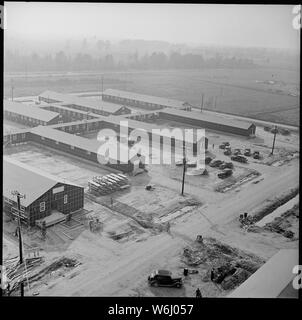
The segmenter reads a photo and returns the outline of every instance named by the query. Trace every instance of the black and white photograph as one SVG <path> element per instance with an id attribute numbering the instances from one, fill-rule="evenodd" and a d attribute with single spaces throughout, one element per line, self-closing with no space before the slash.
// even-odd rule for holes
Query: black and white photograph
<path id="1" fill-rule="evenodd" d="M 113 304 L 106 311 L 109 317 L 115 315 L 122 319 L 143 319 L 147 314 L 189 317 L 194 304 L 164 304 L 167 298 L 190 298 L 201 302 L 211 298 L 275 298 L 299 300 L 302 267 L 299 263 L 300 62 L 301 5 L 292 4 L 59 2 L 11 2 L 1 5 L 1 31 L 3 35 L 3 184 L 1 289 L 3 298 L 31 297 L 38 301 L 43 297 L 101 297 L 122 298 L 158 298 L 163 302 L 149 309 Z"/>

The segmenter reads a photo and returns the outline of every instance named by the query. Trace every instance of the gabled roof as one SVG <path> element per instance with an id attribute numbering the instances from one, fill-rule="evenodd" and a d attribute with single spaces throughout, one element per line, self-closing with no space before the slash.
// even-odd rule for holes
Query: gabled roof
<path id="1" fill-rule="evenodd" d="M 231 119 L 222 116 L 205 114 L 204 112 L 191 111 L 187 111 L 169 108 L 167 108 L 160 110 L 159 113 L 163 113 L 171 115 L 179 116 L 185 118 L 199 121 L 198 120 L 210 123 L 213 123 L 224 126 L 234 127 L 246 130 L 250 128 L 253 124 L 248 122 Z"/>
<path id="2" fill-rule="evenodd" d="M 125 106 L 122 105 L 108 102 L 107 102 L 100 99 L 84 98 L 79 97 L 74 95 L 58 93 L 58 92 L 51 91 L 47 90 L 39 95 L 39 97 L 42 97 L 46 99 L 49 99 L 57 101 L 56 103 L 60 103 L 64 106 L 68 107 L 73 104 L 89 108 L 107 112 L 111 113 L 115 113 Z"/>
<path id="3" fill-rule="evenodd" d="M 40 136 L 54 140 L 71 146 L 97 154 L 100 147 L 104 142 L 99 141 L 85 138 L 59 130 L 46 126 L 39 126 L 32 129 L 31 128 L 31 132 Z M 121 143 L 120 149 L 123 150 L 128 151 Z M 121 158 L 121 163 L 124 163 Z"/>
<path id="4" fill-rule="evenodd" d="M 21 200 L 21 205 L 27 207 L 41 196 L 50 189 L 60 182 L 65 184 L 74 185 L 76 184 L 71 183 L 33 167 L 27 165 L 18 161 L 11 159 L 5 155 L 3 158 L 3 196 L 16 202 L 16 197 L 11 194 L 12 191 L 16 190 L 20 193 L 27 196 Z"/>
<path id="5" fill-rule="evenodd" d="M 42 109 L 38 107 L 33 106 L 21 103 L 8 100 L 3 100 L 4 108 L 4 110 L 18 114 L 23 116 L 27 116 L 35 119 L 47 122 L 50 121 L 60 115 L 58 113 Z"/>
<path id="6" fill-rule="evenodd" d="M 104 94 L 122 98 L 126 99 L 130 99 L 145 102 L 160 105 L 162 105 L 166 107 L 177 108 L 182 108 L 189 103 L 186 102 L 177 100 L 154 96 L 135 93 L 121 90 L 113 89 L 107 89 L 102 93 Z"/>
<path id="7" fill-rule="evenodd" d="M 47 106 L 40 107 L 43 108 L 54 108 L 54 107 L 59 109 L 76 113 L 81 114 L 84 116 L 88 116 L 87 115 L 94 117 L 95 118 L 103 117 L 101 115 L 90 112 L 83 111 L 81 110 L 68 107 L 67 107 L 62 104 L 55 103 L 53 104 L 47 104 Z"/>

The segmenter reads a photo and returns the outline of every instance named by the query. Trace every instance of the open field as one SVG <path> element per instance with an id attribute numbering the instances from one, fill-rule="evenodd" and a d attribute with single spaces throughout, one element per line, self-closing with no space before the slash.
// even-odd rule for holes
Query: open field
<path id="1" fill-rule="evenodd" d="M 262 67 L 250 69 L 221 69 L 161 71 L 104 72 L 104 88 L 114 88 L 188 101 L 199 108 L 203 94 L 206 109 L 251 117 L 262 120 L 268 120 L 285 124 L 298 125 L 299 121 L 299 96 L 293 96 L 299 94 L 299 72 L 282 69 L 271 69 Z M 10 86 L 12 77 L 14 81 L 14 93 L 15 97 L 36 95 L 45 90 L 52 90 L 62 92 L 73 92 L 96 91 L 101 90 L 101 74 L 70 73 L 62 74 L 28 74 L 26 76 L 21 74 L 17 75 L 10 74 L 5 76 L 4 85 L 4 95 L 10 98 L 11 94 Z M 216 105 L 207 102 L 216 96 Z"/>

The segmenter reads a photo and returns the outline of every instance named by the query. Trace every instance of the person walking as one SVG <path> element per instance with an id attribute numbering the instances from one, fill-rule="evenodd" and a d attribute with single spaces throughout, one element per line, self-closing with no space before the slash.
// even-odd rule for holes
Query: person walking
<path id="1" fill-rule="evenodd" d="M 196 298 L 202 298 L 202 296 L 201 292 L 199 288 L 197 288 L 196 293 Z"/>
<path id="2" fill-rule="evenodd" d="M 167 231 L 170 235 L 170 222 L 168 222 L 167 225 Z"/>
<path id="3" fill-rule="evenodd" d="M 214 270 L 212 267 L 211 271 L 211 275 L 210 276 L 212 283 L 214 279 Z"/>

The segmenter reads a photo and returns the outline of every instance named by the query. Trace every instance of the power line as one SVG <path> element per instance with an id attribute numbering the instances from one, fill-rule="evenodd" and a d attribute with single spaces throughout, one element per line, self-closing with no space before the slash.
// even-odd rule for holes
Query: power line
<path id="1" fill-rule="evenodd" d="M 18 215 L 18 227 L 19 245 L 19 249 L 20 265 L 22 265 L 23 261 L 23 249 L 22 251 L 23 244 L 22 240 L 21 221 L 21 209 L 20 198 L 25 198 L 25 195 L 21 195 L 17 190 L 15 190 L 11 192 L 11 194 L 17 196 Z M 20 286 L 21 297 L 25 296 L 24 295 L 24 284 L 22 280 Z"/>
<path id="2" fill-rule="evenodd" d="M 182 190 L 181 194 L 184 195 L 184 188 L 185 180 L 186 164 L 186 158 L 185 145 L 185 141 L 183 141 L 183 170 L 182 185 Z"/>
<path id="3" fill-rule="evenodd" d="M 276 136 L 278 129 L 277 131 L 277 127 L 275 124 L 274 131 L 274 136 L 272 148 L 271 154 L 272 156 L 274 151 L 275 145 Z"/>

